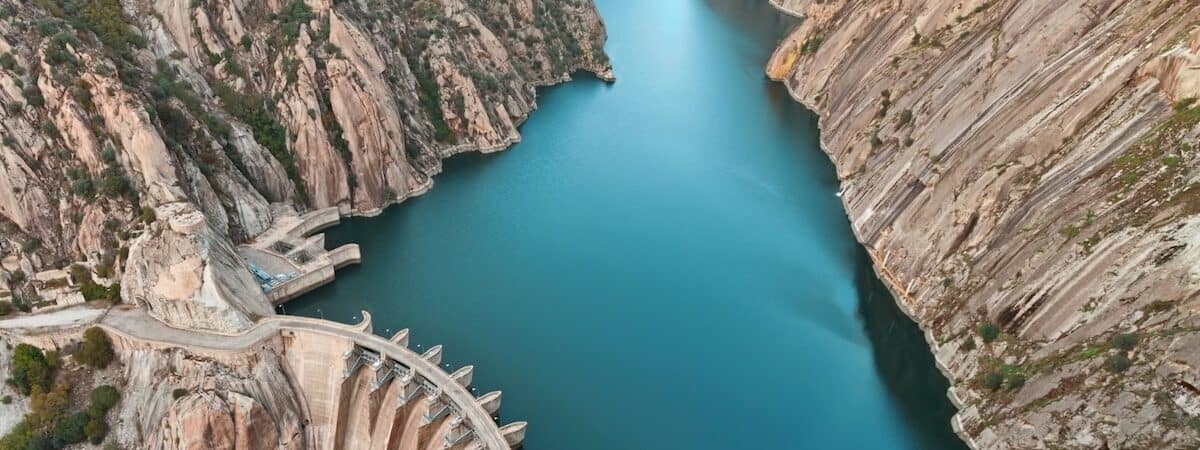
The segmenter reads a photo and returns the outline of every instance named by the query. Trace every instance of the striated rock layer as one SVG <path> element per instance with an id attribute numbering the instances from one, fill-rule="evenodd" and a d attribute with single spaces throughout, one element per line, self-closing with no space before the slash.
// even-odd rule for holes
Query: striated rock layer
<path id="1" fill-rule="evenodd" d="M 467 448 L 475 445 L 474 432 L 493 449 L 522 441 L 523 421 L 498 430 L 489 415 L 498 407 L 498 394 L 485 398 L 468 430 L 457 415 L 444 414 L 422 424 L 425 414 L 449 411 L 442 389 L 465 396 L 471 371 L 460 372 L 458 388 L 425 383 L 430 398 L 398 416 L 373 395 L 351 400 L 303 391 L 341 393 L 340 364 L 327 358 L 309 362 L 276 338 L 232 351 L 202 352 L 202 347 L 236 339 L 274 313 L 270 303 L 234 248 L 271 228 L 276 212 L 331 208 L 344 215 L 368 215 L 428 190 L 443 158 L 466 151 L 497 151 L 520 140 L 517 128 L 536 107 L 536 87 L 564 81 L 581 69 L 611 80 L 602 20 L 589 0 L 336 0 L 0 0 L 0 295 L 20 307 L 52 307 L 54 292 L 129 303 L 150 316 L 131 325 L 171 336 L 181 332 L 190 337 L 163 345 L 120 339 L 126 393 L 114 431 L 119 443 L 154 449 L 361 448 L 365 438 L 376 448 Z M 368 424 L 359 419 L 366 415 L 397 419 Z M 29 319 L 51 321 L 52 311 Z M 346 394 L 370 390 L 364 383 Z"/>
<path id="2" fill-rule="evenodd" d="M 983 448 L 1192 448 L 1200 441 L 1200 337 L 1196 315 L 1200 276 L 1200 191 L 1196 174 L 1200 111 L 1193 102 L 1200 93 L 1200 11 L 1194 1 L 1064 0 L 914 0 L 910 1 L 772 0 L 777 7 L 807 19 L 778 48 L 765 71 L 821 116 L 823 147 L 835 163 L 844 188 L 843 199 L 854 230 L 906 311 L 925 329 L 936 358 L 952 382 L 951 397 L 961 407 L 954 424 L 969 444 Z M 992 343 L 984 341 L 990 323 L 1002 333 Z"/>
<path id="3" fill-rule="evenodd" d="M 517 127 L 536 107 L 535 87 L 567 80 L 578 69 L 611 78 L 602 21 L 591 2 L 575 0 L 415 0 L 395 2 L 308 0 L 38 0 L 0 0 L 0 243 L 0 288 L 28 304 L 40 303 L 42 291 L 28 282 L 34 273 L 81 263 L 107 284 L 119 280 L 125 301 L 144 305 L 172 325 L 228 332 L 245 328 L 254 318 L 270 312 L 229 250 L 230 244 L 250 240 L 270 227 L 276 210 L 335 208 L 344 215 L 378 213 L 382 208 L 427 191 L 444 158 L 463 151 L 498 151 L 521 139 Z M 177 226 L 181 216 L 203 218 L 182 231 Z"/>

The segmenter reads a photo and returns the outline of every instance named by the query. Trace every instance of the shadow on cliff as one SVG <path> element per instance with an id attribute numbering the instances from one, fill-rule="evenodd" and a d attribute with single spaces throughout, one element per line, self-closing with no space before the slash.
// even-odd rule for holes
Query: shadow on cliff
<path id="1" fill-rule="evenodd" d="M 872 345 L 876 367 L 887 387 L 923 448 L 930 449 L 965 449 L 965 445 L 954 433 L 950 425 L 951 418 L 956 409 L 946 396 L 949 384 L 936 366 L 921 330 L 896 304 L 891 294 L 879 279 L 865 250 L 859 250 L 855 280 L 859 294 L 859 312 L 863 321 L 864 329 Z"/>

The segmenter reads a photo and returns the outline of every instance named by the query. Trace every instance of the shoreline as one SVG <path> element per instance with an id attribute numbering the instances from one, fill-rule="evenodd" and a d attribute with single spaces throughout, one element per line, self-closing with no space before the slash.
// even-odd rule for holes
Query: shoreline
<path id="1" fill-rule="evenodd" d="M 865 242 L 856 226 L 854 226 L 855 218 L 851 216 L 843 198 L 839 196 L 843 211 L 849 223 L 851 231 L 855 239 L 871 259 L 871 266 L 877 277 L 892 295 L 894 303 L 921 331 L 936 367 L 950 385 L 945 394 L 957 410 L 951 418 L 951 426 L 955 434 L 972 450 L 977 450 L 981 447 L 964 429 L 961 416 L 965 403 L 955 392 L 956 383 L 954 375 L 949 369 L 947 363 L 940 358 L 938 351 L 940 346 L 932 331 L 917 318 L 909 304 L 912 299 L 908 294 L 906 289 L 901 290 L 902 283 L 885 265 L 875 249 Z M 784 80 L 775 78 L 770 74 L 768 65 L 763 72 L 766 78 L 775 83 L 782 85 L 793 100 L 812 113 L 817 118 L 818 140 L 820 149 L 826 156 L 836 172 L 837 164 L 828 148 L 824 138 L 823 119 L 824 114 L 818 109 L 804 101 Z M 770 4 L 782 14 L 803 19 L 803 15 L 787 9 L 777 0 L 770 0 Z M 839 176 L 839 192 L 844 192 L 846 187 Z"/>

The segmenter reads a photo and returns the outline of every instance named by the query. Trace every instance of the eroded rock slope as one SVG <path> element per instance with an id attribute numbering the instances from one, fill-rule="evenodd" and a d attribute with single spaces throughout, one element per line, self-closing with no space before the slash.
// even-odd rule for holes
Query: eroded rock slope
<path id="1" fill-rule="evenodd" d="M 0 296 L 30 305 L 49 300 L 30 284 L 38 273 L 79 263 L 105 285 L 119 281 L 126 302 L 148 305 L 156 316 L 183 327 L 228 331 L 239 329 L 271 310 L 243 271 L 234 275 L 232 246 L 268 229 L 277 211 L 336 207 L 344 214 L 369 214 L 427 190 L 444 157 L 463 151 L 497 151 L 521 139 L 516 128 L 536 107 L 534 87 L 566 80 L 577 69 L 612 76 L 603 49 L 604 27 L 591 2 L 580 0 L 407 0 L 384 2 L 365 0 L 0 0 L 0 258 Z"/>
<path id="2" fill-rule="evenodd" d="M 1200 80 L 1200 11 L 1194 1 L 1064 0 L 908 0 L 904 1 L 772 0 L 781 9 L 807 18 L 777 50 L 766 71 L 785 83 L 796 98 L 820 113 L 824 148 L 836 164 L 853 228 L 902 304 L 927 332 L 937 358 L 953 383 L 952 396 L 961 407 L 955 424 L 972 444 L 986 448 L 1194 448 L 1200 440 L 1200 337 L 1196 315 L 1200 276 L 1200 189 L 1197 184 Z"/>
<path id="3" fill-rule="evenodd" d="M 465 151 L 496 151 L 520 140 L 517 128 L 536 107 L 535 87 L 564 81 L 581 69 L 610 79 L 603 23 L 589 0 L 0 0 L 0 300 L 35 314 L 30 320 L 73 311 L 45 312 L 50 308 L 93 298 L 127 303 L 180 332 L 200 332 L 204 340 L 189 346 L 119 340 L 125 396 L 113 433 L 116 442 L 138 448 L 185 449 L 358 448 L 332 441 L 330 431 L 309 421 L 330 406 L 309 404 L 280 345 L 270 341 L 241 352 L 209 354 L 195 350 L 197 345 L 231 339 L 274 310 L 234 247 L 266 231 L 279 215 L 333 207 L 344 215 L 369 214 L 428 190 L 443 158 Z M 439 448 L 460 425 L 443 417 L 436 434 L 406 436 L 406 447 Z M 44 336 L 34 329 L 28 337 L 49 349 L 59 349 L 78 337 Z M 503 435 L 519 443 L 523 423 Z M 339 414 L 358 418 L 350 406 L 338 403 Z M 341 371 L 326 358 L 316 363 L 324 369 Z M 460 449 L 474 442 L 456 435 Z"/>

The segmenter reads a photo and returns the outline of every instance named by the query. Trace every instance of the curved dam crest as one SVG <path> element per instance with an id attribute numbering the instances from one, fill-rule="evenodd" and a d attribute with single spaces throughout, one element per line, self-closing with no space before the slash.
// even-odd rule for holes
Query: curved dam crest
<path id="1" fill-rule="evenodd" d="M 356 218 L 328 231 L 329 247 L 358 242 L 365 264 L 339 272 L 338 281 L 285 305 L 286 313 L 355 322 L 361 309 L 373 313 L 375 332 L 385 335 L 410 327 L 414 351 L 442 344 L 448 371 L 474 364 L 477 391 L 503 390 L 502 418 L 530 422 L 524 448 L 594 450 L 621 448 L 674 449 L 793 448 L 962 449 L 949 424 L 952 407 L 919 329 L 901 313 L 874 275 L 843 214 L 834 169 L 819 148 L 815 117 L 790 99 L 784 87 L 765 80 L 761 68 L 776 40 L 794 23 L 762 1 L 738 0 L 635 2 L 627 0 L 597 0 L 611 35 L 607 48 L 621 80 L 613 86 L 590 78 L 542 91 L 541 108 L 523 127 L 524 142 L 501 154 L 464 154 L 449 160 L 433 191 L 373 218 Z"/>

